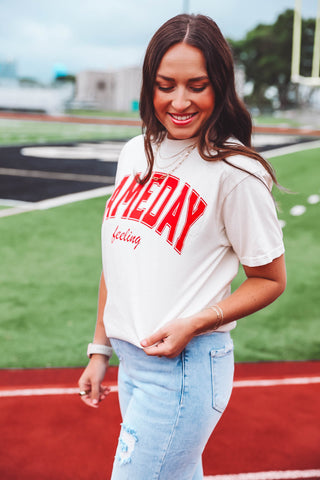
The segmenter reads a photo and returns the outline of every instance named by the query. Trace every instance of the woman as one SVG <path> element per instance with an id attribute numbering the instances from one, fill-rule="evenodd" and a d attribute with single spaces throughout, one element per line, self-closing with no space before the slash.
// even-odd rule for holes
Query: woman
<path id="1" fill-rule="evenodd" d="M 120 156 L 114 193 L 107 203 L 102 226 L 103 272 L 100 283 L 98 315 L 94 340 L 88 349 L 90 361 L 79 382 L 81 399 L 94 408 L 109 393 L 102 383 L 113 347 L 119 358 L 119 397 L 123 421 L 111 480 L 198 480 L 203 478 L 201 456 L 208 439 L 227 405 L 232 390 L 233 372 L 233 346 L 229 331 L 236 327 L 236 321 L 270 304 L 284 291 L 286 279 L 282 236 L 270 190 L 275 177 L 270 165 L 250 147 L 251 119 L 235 92 L 232 54 L 217 25 L 209 18 L 199 15 L 178 15 L 164 24 L 153 36 L 145 56 L 140 106 L 144 133 L 128 142 Z M 238 270 L 241 261 L 247 278 L 237 290 L 231 294 L 230 285 Z"/>

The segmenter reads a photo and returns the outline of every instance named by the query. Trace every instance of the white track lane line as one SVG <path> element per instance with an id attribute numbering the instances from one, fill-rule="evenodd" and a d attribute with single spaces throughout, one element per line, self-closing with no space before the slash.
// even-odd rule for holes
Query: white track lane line
<path id="1" fill-rule="evenodd" d="M 302 377 L 290 378 L 272 379 L 250 380 L 238 380 L 234 381 L 234 388 L 268 387 L 298 385 L 320 384 L 320 377 L 314 376 L 310 377 Z M 35 396 L 58 395 L 69 395 L 78 394 L 79 390 L 78 388 L 68 388 L 54 387 L 52 388 L 25 388 L 5 390 L 0 390 L 0 398 L 11 397 Z M 114 385 L 110 387 L 111 389 L 111 393 L 118 391 L 117 385 Z"/>
<path id="2" fill-rule="evenodd" d="M 302 377 L 290 378 L 272 379 L 250 380 L 238 380 L 234 381 L 234 388 L 249 387 L 267 387 L 271 386 L 292 385 L 303 385 L 320 383 L 320 376 L 314 376 L 310 377 Z"/>
<path id="3" fill-rule="evenodd" d="M 79 393 L 79 388 L 74 387 L 70 388 L 50 387 L 52 388 L 27 388 L 7 390 L 0 390 L 0 398 L 15 397 L 21 397 L 40 396 L 63 395 L 73 395 Z M 119 387 L 115 386 L 110 386 L 110 393 L 117 392 Z"/>
<path id="4" fill-rule="evenodd" d="M 320 470 L 316 470 L 303 470 L 281 471 L 272 471 L 262 472 L 246 473 L 223 475 L 205 476 L 204 479 L 207 480 L 286 480 L 315 479 L 320 480 Z"/>

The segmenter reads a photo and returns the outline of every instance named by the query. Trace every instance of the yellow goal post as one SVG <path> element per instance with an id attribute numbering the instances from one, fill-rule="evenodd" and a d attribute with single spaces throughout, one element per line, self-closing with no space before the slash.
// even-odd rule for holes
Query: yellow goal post
<path id="1" fill-rule="evenodd" d="M 293 24 L 292 60 L 291 67 L 291 82 L 311 86 L 320 86 L 320 0 L 318 0 L 316 20 L 315 23 L 315 28 L 313 52 L 311 77 L 307 77 L 300 75 L 301 49 L 301 32 L 302 16 L 301 12 L 302 8 L 302 0 L 295 0 L 295 4 Z"/>

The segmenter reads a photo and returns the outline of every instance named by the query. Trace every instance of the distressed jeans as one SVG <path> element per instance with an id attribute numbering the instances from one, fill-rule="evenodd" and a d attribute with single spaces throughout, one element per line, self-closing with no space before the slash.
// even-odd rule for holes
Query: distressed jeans
<path id="1" fill-rule="evenodd" d="M 147 356 L 144 351 L 129 343 L 116 339 L 110 340 L 120 361 L 119 370 L 119 401 L 123 421 L 120 433 L 111 480 L 203 480 L 201 455 L 210 436 L 228 403 L 232 390 L 234 366 L 233 351 L 233 344 L 229 333 L 218 332 L 194 337 L 181 354 L 175 358 Z"/>

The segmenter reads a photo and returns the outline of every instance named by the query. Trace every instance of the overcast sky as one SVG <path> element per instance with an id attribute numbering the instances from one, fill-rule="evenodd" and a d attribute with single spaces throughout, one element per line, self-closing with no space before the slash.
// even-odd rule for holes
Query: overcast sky
<path id="1" fill-rule="evenodd" d="M 173 16 L 182 12 L 184 5 L 189 4 L 189 12 L 209 15 L 217 22 L 224 35 L 238 40 L 259 23 L 273 23 L 279 14 L 288 8 L 293 8 L 296 0 L 108 0 L 0 0 L 0 61 L 11 59 L 16 61 L 19 76 L 32 76 L 44 81 L 52 80 L 55 66 L 63 65 L 69 73 L 75 74 L 80 71 L 89 69 L 100 70 L 109 70 L 141 64 L 146 46 L 155 30 L 165 21 Z M 317 0 L 303 0 L 303 17 L 315 17 Z"/>

